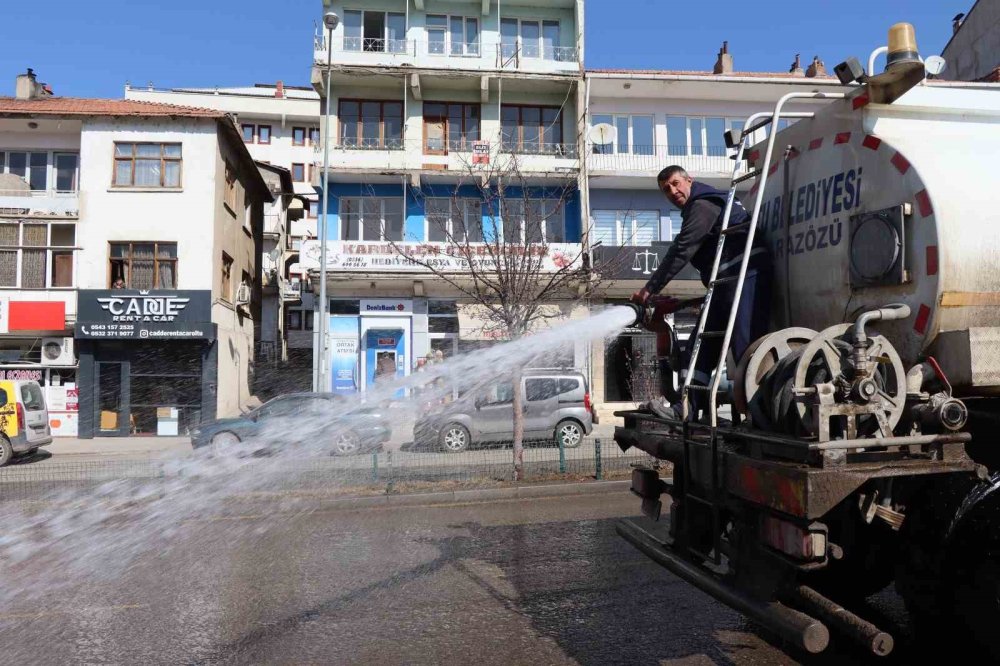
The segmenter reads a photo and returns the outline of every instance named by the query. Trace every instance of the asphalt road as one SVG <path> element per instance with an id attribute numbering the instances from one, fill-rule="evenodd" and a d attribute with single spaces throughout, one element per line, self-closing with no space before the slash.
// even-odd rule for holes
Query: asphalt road
<path id="1" fill-rule="evenodd" d="M 189 520 L 133 561 L 110 558 L 106 567 L 47 592 L 41 576 L 37 595 L 0 607 L 0 653 L 7 664 L 117 663 L 121 664 L 788 664 L 802 659 L 737 614 L 668 574 L 614 534 L 614 520 L 638 513 L 635 497 L 618 493 L 464 505 L 283 512 L 282 505 L 241 504 L 227 515 Z M 860 662 L 863 654 L 838 644 L 820 659 L 824 663 Z M 871 610 L 899 620 L 899 602 L 885 592 Z M 900 664 L 912 657 L 904 645 L 896 654 Z"/>

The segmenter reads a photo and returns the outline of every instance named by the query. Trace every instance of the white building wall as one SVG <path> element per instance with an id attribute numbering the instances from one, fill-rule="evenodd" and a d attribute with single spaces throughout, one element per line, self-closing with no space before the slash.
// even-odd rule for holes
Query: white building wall
<path id="1" fill-rule="evenodd" d="M 198 120 L 90 119 L 84 125 L 81 140 L 81 199 L 85 202 L 80 223 L 80 234 L 84 241 L 80 257 L 78 275 L 80 289 L 109 289 L 109 241 L 176 241 L 178 245 L 178 289 L 212 289 L 214 260 L 213 228 L 215 221 L 217 129 L 215 120 Z M 182 186 L 178 190 L 142 189 L 120 189 L 112 187 L 114 145 L 116 141 L 168 142 L 182 144 Z"/>

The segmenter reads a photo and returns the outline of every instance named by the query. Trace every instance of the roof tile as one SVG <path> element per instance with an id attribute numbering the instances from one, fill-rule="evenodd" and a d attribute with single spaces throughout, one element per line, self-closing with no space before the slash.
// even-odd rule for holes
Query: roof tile
<path id="1" fill-rule="evenodd" d="M 0 115 L 25 114 L 96 116 L 170 117 L 222 118 L 226 116 L 225 112 L 211 109 L 133 100 L 101 99 L 58 97 L 46 97 L 27 100 L 0 96 Z"/>

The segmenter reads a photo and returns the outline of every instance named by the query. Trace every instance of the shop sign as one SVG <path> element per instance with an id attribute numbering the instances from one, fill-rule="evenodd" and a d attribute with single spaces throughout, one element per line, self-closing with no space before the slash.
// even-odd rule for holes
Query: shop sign
<path id="1" fill-rule="evenodd" d="M 470 271 L 470 262 L 478 269 L 484 271 L 496 270 L 497 250 L 486 243 L 465 245 L 442 243 L 403 243 L 328 241 L 326 257 L 327 270 L 342 272 L 465 273 Z M 547 273 L 578 267 L 582 264 L 582 245 L 570 243 L 514 245 L 500 244 L 500 250 L 511 256 L 532 255 L 540 261 L 538 272 Z M 320 241 L 309 240 L 301 243 L 300 265 L 306 270 L 318 270 L 320 265 Z"/>
<path id="2" fill-rule="evenodd" d="M 0 380 L 21 380 L 42 382 L 43 378 L 43 370 L 21 369 L 7 369 L 5 370 L 0 370 Z"/>
<path id="3" fill-rule="evenodd" d="M 360 314 L 366 316 L 408 316 L 412 314 L 413 309 L 412 304 L 412 300 L 380 299 L 361 299 L 360 304 Z"/>
<path id="4" fill-rule="evenodd" d="M 215 339 L 216 327 L 211 321 L 211 290 L 81 290 L 79 294 L 78 311 L 78 321 L 75 327 L 75 337 L 85 339 Z"/>
<path id="5" fill-rule="evenodd" d="M 490 160 L 490 146 L 488 142 L 476 142 L 472 144 L 472 162 L 474 165 L 481 164 L 489 164 Z"/>
<path id="6" fill-rule="evenodd" d="M 659 243 L 651 246 L 599 246 L 594 249 L 594 270 L 606 279 L 627 279 L 647 281 L 657 269 L 671 243 Z M 689 264 L 674 278 L 682 280 L 700 280 L 697 271 Z"/>

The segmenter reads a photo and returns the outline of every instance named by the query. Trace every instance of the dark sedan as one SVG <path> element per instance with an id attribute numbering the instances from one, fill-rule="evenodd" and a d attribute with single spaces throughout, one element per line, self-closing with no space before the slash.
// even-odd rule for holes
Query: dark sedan
<path id="1" fill-rule="evenodd" d="M 217 454 L 265 454 L 290 446 L 300 446 L 304 452 L 327 453 L 335 455 L 350 455 L 378 450 L 391 437 L 391 428 L 384 413 L 375 407 L 364 406 L 336 394 L 295 393 L 279 396 L 239 417 L 219 419 L 199 424 L 192 433 L 192 444 L 194 448 L 211 446 Z"/>

